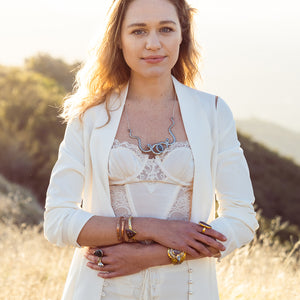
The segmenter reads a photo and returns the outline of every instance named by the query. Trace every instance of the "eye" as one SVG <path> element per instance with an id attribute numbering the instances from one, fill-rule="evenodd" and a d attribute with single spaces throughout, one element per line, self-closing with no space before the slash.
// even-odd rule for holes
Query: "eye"
<path id="1" fill-rule="evenodd" d="M 161 32 L 166 33 L 173 32 L 174 30 L 170 27 L 164 27 L 160 29 Z"/>
<path id="2" fill-rule="evenodd" d="M 137 29 L 133 31 L 132 34 L 137 35 L 141 35 L 146 33 L 147 32 L 143 29 Z"/>

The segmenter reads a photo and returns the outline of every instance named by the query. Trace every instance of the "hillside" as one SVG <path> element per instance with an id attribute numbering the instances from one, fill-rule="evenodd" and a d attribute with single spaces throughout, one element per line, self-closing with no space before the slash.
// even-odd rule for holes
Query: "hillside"
<path id="1" fill-rule="evenodd" d="M 293 131 L 282 127 L 276 124 L 260 120 L 255 118 L 253 119 L 243 120 L 239 120 L 236 122 L 238 130 L 242 133 L 248 136 L 252 139 L 264 145 L 268 148 L 277 152 L 281 155 L 291 159 L 300 166 L 300 132 Z"/>
<path id="2" fill-rule="evenodd" d="M 19 185 L 12 183 L 7 180 L 0 174 L 0 222 L 10 224 L 14 224 L 18 226 L 23 225 L 33 225 L 42 223 L 43 215 L 43 210 L 34 195 L 28 190 L 24 188 Z"/>
<path id="3" fill-rule="evenodd" d="M 283 221 L 288 221 L 292 224 L 300 225 L 300 217 L 300 167 L 288 159 L 280 156 L 276 153 L 271 151 L 264 146 L 240 134 L 239 135 L 239 139 L 243 148 L 249 167 L 256 198 L 256 204 L 259 209 L 262 209 L 262 215 L 270 219 L 274 218 L 276 216 L 281 216 Z"/>
<path id="4" fill-rule="evenodd" d="M 46 55 L 29 58 L 23 68 L 0 67 L 0 129 L 0 160 L 0 173 L 12 182 L 18 183 L 22 186 L 29 188 L 43 206 L 51 170 L 56 159 L 59 143 L 62 139 L 65 127 L 58 118 L 58 108 L 67 92 L 71 89 L 70 82 L 73 82 L 74 74 L 70 71 L 75 67 Z M 267 146 L 263 146 L 248 137 L 240 134 L 240 139 L 248 161 L 256 197 L 256 204 L 258 209 L 262 209 L 262 215 L 272 220 L 275 216 L 281 216 L 284 221 L 300 226 L 300 166 L 296 165 L 293 161 L 280 156 Z M 7 215 L 11 216 L 14 211 L 18 223 L 38 223 L 41 219 L 42 213 L 38 207 L 34 196 L 18 192 L 12 196 L 7 196 L 10 191 L 3 191 L 10 185 L 0 176 L 0 191 L 3 197 L 0 204 L 0 217 Z M 278 135 L 275 139 L 291 148 L 296 148 L 290 145 L 288 141 L 297 141 L 296 137 L 291 138 L 288 133 L 275 128 Z M 259 132 L 269 127 L 262 122 L 256 129 L 255 139 Z M 38 216 L 35 220 L 35 212 L 28 212 L 26 208 L 36 210 Z M 295 233 L 298 229 L 290 229 Z"/>

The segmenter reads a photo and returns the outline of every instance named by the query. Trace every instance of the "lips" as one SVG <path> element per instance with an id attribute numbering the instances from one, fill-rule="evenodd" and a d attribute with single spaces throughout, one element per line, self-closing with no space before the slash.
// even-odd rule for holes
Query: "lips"
<path id="1" fill-rule="evenodd" d="M 148 56 L 143 58 L 143 60 L 147 63 L 153 64 L 162 62 L 165 58 L 165 56 L 156 55 L 154 56 Z"/>

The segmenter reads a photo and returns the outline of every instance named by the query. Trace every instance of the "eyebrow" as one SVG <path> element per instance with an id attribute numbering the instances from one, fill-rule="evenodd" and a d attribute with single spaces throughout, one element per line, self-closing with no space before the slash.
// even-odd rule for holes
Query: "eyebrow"
<path id="1" fill-rule="evenodd" d="M 128 24 L 127 28 L 134 27 L 145 27 L 148 25 L 145 23 L 133 23 L 129 25 Z M 160 21 L 159 24 L 161 25 L 168 24 L 173 23 L 171 24 L 177 25 L 177 23 L 171 20 L 163 20 L 165 21 Z"/>

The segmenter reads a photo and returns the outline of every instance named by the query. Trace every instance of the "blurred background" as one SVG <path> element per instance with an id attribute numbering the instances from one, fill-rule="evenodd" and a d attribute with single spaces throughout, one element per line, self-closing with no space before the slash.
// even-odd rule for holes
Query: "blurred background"
<path id="1" fill-rule="evenodd" d="M 299 299 L 300 290 L 295 284 L 300 282 L 299 259 L 300 217 L 300 54 L 300 3 L 296 0 L 255 0 L 251 1 L 227 0 L 189 0 L 190 4 L 198 10 L 195 19 L 195 33 L 202 52 L 201 73 L 203 79 L 196 84 L 199 89 L 218 95 L 228 103 L 235 117 L 240 140 L 248 162 L 256 198 L 256 206 L 261 226 L 256 239 L 248 248 L 243 248 L 237 256 L 228 258 L 218 270 L 222 288 L 221 299 L 280 299 L 283 295 L 287 296 L 280 287 L 283 280 L 289 284 L 289 299 Z M 73 80 L 80 63 L 86 58 L 89 48 L 104 31 L 107 9 L 112 1 L 88 0 L 84 1 L 74 0 L 11 0 L 1 3 L 0 16 L 0 200 L 0 248 L 3 252 L 0 262 L 0 299 L 59 299 L 72 251 L 57 249 L 53 252 L 53 247 L 44 240 L 42 234 L 42 209 L 51 170 L 56 159 L 59 144 L 63 136 L 65 126 L 56 115 L 65 95 L 72 91 Z M 251 279 L 242 277 L 238 284 L 230 284 L 222 278 L 230 278 L 235 274 L 249 274 Z M 16 252 L 22 268 L 11 269 L 11 261 L 16 259 Z M 13 282 L 25 278 L 26 282 L 13 289 Z M 33 247 L 38 251 L 31 257 Z M 266 277 L 271 277 L 273 282 L 265 281 Z M 253 294 L 245 293 L 250 287 Z M 29 265 L 24 268 L 24 258 Z M 38 263 L 47 260 L 47 265 Z"/>

